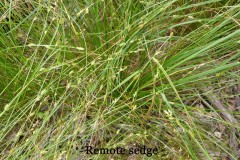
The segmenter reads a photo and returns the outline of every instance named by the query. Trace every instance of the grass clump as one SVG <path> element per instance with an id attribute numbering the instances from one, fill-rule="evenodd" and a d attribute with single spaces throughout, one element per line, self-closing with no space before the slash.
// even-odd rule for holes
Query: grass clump
<path id="1" fill-rule="evenodd" d="M 239 48 L 240 38 L 240 18 L 239 5 L 236 1 L 202 0 L 187 2 L 182 0 L 146 1 L 101 0 L 69 1 L 58 0 L 54 1 L 41 0 L 37 1 L 17 1 L 0 1 L 0 111 L 0 154 L 3 159 L 134 159 L 221 159 L 226 158 L 237 159 L 240 154 L 238 146 L 239 126 L 239 82 L 240 52 Z M 80 150 L 87 145 L 105 148 L 121 147 L 128 148 L 145 145 L 151 148 L 158 148 L 159 153 L 150 157 L 141 154 L 125 155 L 108 155 L 100 154 L 88 155 Z M 236 120 L 234 123 L 225 117 L 216 107 L 216 102 L 221 103 L 226 107 L 226 112 Z M 216 94 L 217 98 L 212 100 L 204 88 L 211 94 Z"/>

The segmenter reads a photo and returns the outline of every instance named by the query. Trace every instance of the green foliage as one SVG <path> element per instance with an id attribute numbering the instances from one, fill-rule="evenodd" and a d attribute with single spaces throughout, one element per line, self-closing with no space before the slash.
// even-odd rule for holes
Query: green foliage
<path id="1" fill-rule="evenodd" d="M 210 1 L 196 0 L 191 2 L 182 0 L 145 0 L 141 1 L 125 0 L 70 0 L 8 1 L 0 2 L 0 123 L 0 154 L 3 159 L 74 159 L 86 157 L 85 153 L 78 151 L 87 144 L 104 148 L 113 146 L 130 147 L 134 145 L 145 145 L 153 148 L 157 147 L 160 151 L 158 155 L 153 156 L 152 159 L 212 159 L 214 153 L 228 154 L 232 158 L 236 157 L 227 143 L 223 140 L 216 138 L 213 133 L 209 131 L 209 125 L 203 122 L 198 115 L 209 114 L 207 110 L 199 107 L 196 103 L 187 104 L 186 101 L 191 102 L 200 101 L 202 97 L 200 90 L 201 86 L 214 86 L 216 90 L 233 86 L 239 83 L 240 51 L 239 53 L 240 33 L 239 25 L 240 14 L 239 9 L 240 5 L 233 0 L 229 1 L 209 0 Z M 228 128 L 235 127 L 219 116 L 210 118 L 213 124 L 221 124 Z M 87 155 L 93 159 L 106 159 L 107 155 Z M 234 83 L 224 83 L 230 79 Z M 218 113 L 213 108 L 211 113 Z M 140 159 L 146 158 L 138 155 Z"/>

